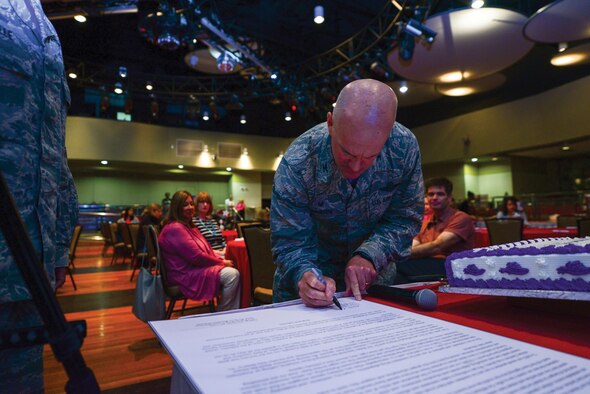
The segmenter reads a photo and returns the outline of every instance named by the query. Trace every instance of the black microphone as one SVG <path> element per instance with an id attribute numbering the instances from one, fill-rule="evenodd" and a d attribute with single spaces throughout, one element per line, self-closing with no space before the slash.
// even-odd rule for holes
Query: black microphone
<path id="1" fill-rule="evenodd" d="M 372 285 L 366 290 L 369 295 L 388 300 L 410 302 L 417 305 L 421 308 L 427 310 L 432 310 L 436 309 L 437 303 L 437 296 L 431 289 L 412 290 L 386 286 L 380 285 Z"/>

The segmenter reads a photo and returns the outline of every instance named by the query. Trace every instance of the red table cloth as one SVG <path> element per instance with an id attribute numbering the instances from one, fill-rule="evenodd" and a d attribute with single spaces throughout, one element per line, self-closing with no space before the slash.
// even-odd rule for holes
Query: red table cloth
<path id="1" fill-rule="evenodd" d="M 573 228 L 523 228 L 523 238 L 526 239 L 546 238 L 561 237 L 577 237 L 577 229 Z M 475 247 L 481 247 L 490 246 L 490 242 L 487 228 L 476 228 L 475 237 Z"/>
<path id="2" fill-rule="evenodd" d="M 227 242 L 225 258 L 231 260 L 234 264 L 235 268 L 240 272 L 241 286 L 241 297 L 240 308 L 245 308 L 250 307 L 252 302 L 251 293 L 251 289 L 250 268 L 246 246 L 244 240 L 235 240 Z"/>

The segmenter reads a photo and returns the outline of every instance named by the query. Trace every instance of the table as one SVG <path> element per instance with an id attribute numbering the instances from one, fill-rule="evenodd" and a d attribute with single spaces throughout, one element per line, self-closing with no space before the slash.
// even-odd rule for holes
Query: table
<path id="1" fill-rule="evenodd" d="M 245 242 L 242 238 L 241 240 L 234 240 L 227 242 L 225 258 L 231 260 L 240 273 L 241 283 L 241 297 L 240 308 L 247 308 L 251 306 L 252 302 L 251 290 L 250 267 Z"/>
<path id="2" fill-rule="evenodd" d="M 554 309 L 532 302 L 530 308 L 522 306 L 523 302 L 517 303 L 512 301 L 530 301 L 530 299 L 517 299 L 513 297 L 454 294 L 437 292 L 438 300 L 438 308 L 434 311 L 424 311 L 409 304 L 393 301 L 387 301 L 368 296 L 364 297 L 367 299 L 466 326 L 556 350 L 586 358 L 590 358 L 590 336 L 587 331 L 590 326 L 590 314 L 578 315 L 562 313 L 563 308 L 552 300 L 545 305 L 557 305 Z M 590 306 L 590 302 L 582 301 L 567 301 L 581 310 Z M 436 291 L 437 286 L 431 288 Z"/>
<path id="3" fill-rule="evenodd" d="M 222 235 L 226 242 L 232 241 L 237 238 L 237 230 L 223 230 L 222 233 Z"/>
<path id="4" fill-rule="evenodd" d="M 523 229 L 523 239 L 527 240 L 529 239 L 561 237 L 577 237 L 577 228 L 532 228 L 528 227 Z M 481 247 L 490 246 L 490 242 L 487 228 L 475 228 L 475 234 L 474 247 Z"/>

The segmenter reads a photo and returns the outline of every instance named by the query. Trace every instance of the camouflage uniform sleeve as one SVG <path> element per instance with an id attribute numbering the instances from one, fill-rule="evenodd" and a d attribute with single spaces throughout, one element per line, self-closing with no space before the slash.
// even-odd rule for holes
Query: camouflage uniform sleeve
<path id="1" fill-rule="evenodd" d="M 272 247 L 274 261 L 277 266 L 274 283 L 273 296 L 275 302 L 284 301 L 298 297 L 298 282 L 304 273 L 314 267 L 317 260 L 317 236 L 314 223 L 309 210 L 309 197 L 302 176 L 296 171 L 283 159 L 275 175 L 273 188 L 271 209 Z"/>
<path id="2" fill-rule="evenodd" d="M 407 140 L 407 154 L 404 169 L 404 180 L 398 188 L 398 192 L 394 195 L 377 229 L 354 253 L 368 257 L 373 263 L 378 272 L 383 271 L 389 263 L 403 260 L 409 257 L 411 250 L 412 239 L 419 232 L 423 216 L 424 204 L 424 190 L 420 154 L 417 141 L 412 133 Z"/>
<path id="3" fill-rule="evenodd" d="M 67 156 L 64 149 L 64 154 L 62 160 L 61 178 L 58 185 L 59 189 L 57 213 L 56 238 L 56 267 L 64 267 L 68 265 L 69 261 L 68 255 L 70 242 L 74 228 L 78 220 L 78 197 L 73 178 L 67 164 Z"/>

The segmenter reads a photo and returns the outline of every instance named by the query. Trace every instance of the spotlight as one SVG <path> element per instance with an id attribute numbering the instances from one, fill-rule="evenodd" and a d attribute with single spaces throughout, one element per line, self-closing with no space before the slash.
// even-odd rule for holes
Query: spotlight
<path id="1" fill-rule="evenodd" d="M 317 24 L 322 24 L 324 21 L 324 10 L 323 6 L 319 5 L 318 5 L 314 7 L 314 22 Z"/>
<path id="2" fill-rule="evenodd" d="M 153 90 L 153 85 L 152 83 L 148 81 L 145 86 L 146 90 L 150 91 Z"/>
<path id="3" fill-rule="evenodd" d="M 74 18 L 77 22 L 82 23 L 86 22 L 87 20 L 87 19 L 84 15 L 78 14 L 80 15 L 75 15 Z"/>
<path id="4" fill-rule="evenodd" d="M 122 78 L 126 78 L 128 74 L 128 70 L 127 69 L 125 66 L 120 66 L 119 69 L 119 76 Z"/>
<path id="5" fill-rule="evenodd" d="M 245 124 L 247 123 L 246 119 L 246 115 L 242 114 L 240 117 L 240 122 L 241 124 Z"/>
<path id="6" fill-rule="evenodd" d="M 393 74 L 393 72 L 389 69 L 390 68 L 379 61 L 374 61 L 374 62 L 370 64 L 370 69 L 375 75 L 378 79 L 383 80 L 388 80 L 392 78 Z"/>
<path id="7" fill-rule="evenodd" d="M 218 57 L 216 63 L 218 70 L 224 73 L 229 73 L 233 71 L 235 66 L 235 62 L 232 60 L 227 52 L 223 52 L 223 54 Z"/>
<path id="8" fill-rule="evenodd" d="M 432 43 L 435 39 L 437 33 L 415 19 L 409 19 L 404 27 L 404 31 L 411 35 L 422 39 L 428 43 Z"/>
<path id="9" fill-rule="evenodd" d="M 568 48 L 568 44 L 566 42 L 562 42 L 558 44 L 558 52 L 563 52 Z"/>
<path id="10" fill-rule="evenodd" d="M 208 121 L 209 120 L 209 116 L 208 112 L 204 112 L 202 117 L 204 121 Z"/>
<path id="11" fill-rule="evenodd" d="M 411 60 L 413 53 L 415 45 L 414 37 L 411 35 L 406 33 L 402 33 L 399 43 L 399 56 L 402 60 L 407 61 Z"/>
<path id="12" fill-rule="evenodd" d="M 287 121 L 288 122 L 292 120 L 291 113 L 292 112 L 287 111 L 285 114 L 285 121 Z"/>
<path id="13" fill-rule="evenodd" d="M 248 154 L 248 149 L 245 147 L 244 146 L 242 154 L 245 156 L 248 156 L 249 152 Z"/>
<path id="14" fill-rule="evenodd" d="M 68 72 L 68 77 L 72 79 L 76 79 L 78 75 L 77 76 L 77 72 L 73 69 L 70 69 Z"/>

